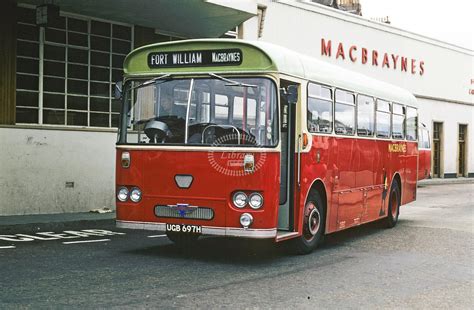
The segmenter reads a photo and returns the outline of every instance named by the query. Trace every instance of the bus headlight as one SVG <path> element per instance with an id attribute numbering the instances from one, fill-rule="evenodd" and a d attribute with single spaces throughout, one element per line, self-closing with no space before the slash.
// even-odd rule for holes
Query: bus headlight
<path id="1" fill-rule="evenodd" d="M 134 202 L 138 202 L 140 201 L 142 197 L 142 193 L 140 189 L 136 187 L 134 189 L 133 187 L 130 193 L 130 200 Z"/>
<path id="2" fill-rule="evenodd" d="M 247 196 L 244 192 L 236 192 L 233 196 L 233 201 L 234 205 L 238 208 L 243 208 L 246 206 L 248 197 Z"/>
<path id="3" fill-rule="evenodd" d="M 240 217 L 240 224 L 241 224 L 243 228 L 248 228 L 253 222 L 253 218 L 251 214 L 247 213 L 243 213 Z"/>
<path id="4" fill-rule="evenodd" d="M 252 193 L 249 197 L 249 204 L 252 209 L 258 209 L 262 207 L 263 205 L 263 197 L 261 194 L 257 193 Z"/>
<path id="5" fill-rule="evenodd" d="M 128 198 L 129 191 L 128 190 L 126 187 L 122 187 L 118 190 L 117 195 L 117 199 L 122 202 L 125 202 Z"/>

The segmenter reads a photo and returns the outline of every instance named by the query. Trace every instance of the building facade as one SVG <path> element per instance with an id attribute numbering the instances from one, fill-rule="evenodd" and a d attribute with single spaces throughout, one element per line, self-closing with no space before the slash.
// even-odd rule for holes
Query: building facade
<path id="1" fill-rule="evenodd" d="M 7 0 L 0 11 L 2 28 L 0 39 L 2 46 L 0 90 L 0 187 L 4 199 L 0 200 L 0 215 L 75 212 L 81 212 L 100 207 L 114 207 L 114 180 L 116 128 L 121 105 L 112 98 L 113 82 L 120 79 L 123 59 L 131 49 L 150 43 L 189 38 L 236 36 L 244 39 L 268 41 L 408 89 L 418 97 L 420 121 L 430 129 L 433 152 L 432 177 L 474 177 L 474 153 L 472 149 L 474 133 L 474 99 L 473 51 L 421 36 L 309 1 L 265 0 L 232 1 L 216 0 L 183 2 L 144 0 L 131 2 L 106 0 L 93 2 L 54 0 L 59 12 L 57 17 L 52 9 L 47 26 L 39 27 L 35 9 L 45 2 L 37 0 Z"/>
<path id="2" fill-rule="evenodd" d="M 265 21 L 264 30 L 261 35 L 257 34 L 253 27 L 245 27 L 251 20 L 243 24 L 245 38 L 256 39 L 278 44 L 331 63 L 404 88 L 412 92 L 417 98 L 420 104 L 419 121 L 429 129 L 431 135 L 432 153 L 432 177 L 441 178 L 474 177 L 474 153 L 472 146 L 474 139 L 474 52 L 470 50 L 396 28 L 386 23 L 369 20 L 362 17 L 309 1 L 262 1 L 258 3 L 265 8 Z M 295 23 L 287 23 L 282 27 L 281 20 L 299 20 Z"/>

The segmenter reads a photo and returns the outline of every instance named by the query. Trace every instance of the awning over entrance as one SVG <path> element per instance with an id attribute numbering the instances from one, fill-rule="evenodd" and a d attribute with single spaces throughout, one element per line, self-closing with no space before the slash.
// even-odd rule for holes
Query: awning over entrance
<path id="1" fill-rule="evenodd" d="M 255 15 L 257 11 L 256 1 L 246 0 L 233 1 L 227 0 L 121 0 L 53 0 L 18 0 L 18 3 L 30 4 L 35 6 L 47 3 L 59 6 L 62 11 L 127 23 L 157 29 L 164 33 L 180 37 L 190 38 L 209 37 L 218 37 Z"/>

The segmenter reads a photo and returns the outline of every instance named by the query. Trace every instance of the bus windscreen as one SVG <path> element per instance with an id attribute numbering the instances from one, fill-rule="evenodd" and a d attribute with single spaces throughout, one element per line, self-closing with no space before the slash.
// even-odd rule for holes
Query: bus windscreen
<path id="1" fill-rule="evenodd" d="M 256 146 L 269 147 L 276 146 L 278 141 L 278 133 L 277 94 L 274 82 L 267 78 L 223 78 L 216 76 L 212 78 L 186 79 L 173 79 L 169 78 L 148 80 L 131 80 L 125 84 L 124 105 L 119 138 L 119 144 L 187 145 L 226 146 Z"/>

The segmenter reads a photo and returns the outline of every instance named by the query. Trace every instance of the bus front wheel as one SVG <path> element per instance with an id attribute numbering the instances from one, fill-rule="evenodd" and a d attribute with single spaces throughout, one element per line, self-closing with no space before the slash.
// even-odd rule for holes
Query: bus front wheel
<path id="1" fill-rule="evenodd" d="M 398 182 L 394 181 L 391 187 L 389 198 L 388 215 L 386 219 L 386 225 L 388 228 L 392 228 L 397 225 L 399 215 L 400 207 L 400 192 L 398 184 Z"/>
<path id="2" fill-rule="evenodd" d="M 315 190 L 311 190 L 306 201 L 303 213 L 303 231 L 301 236 L 294 240 L 294 247 L 297 254 L 309 254 L 316 248 L 321 241 L 324 233 L 325 221 L 325 212 L 319 192 Z"/>

